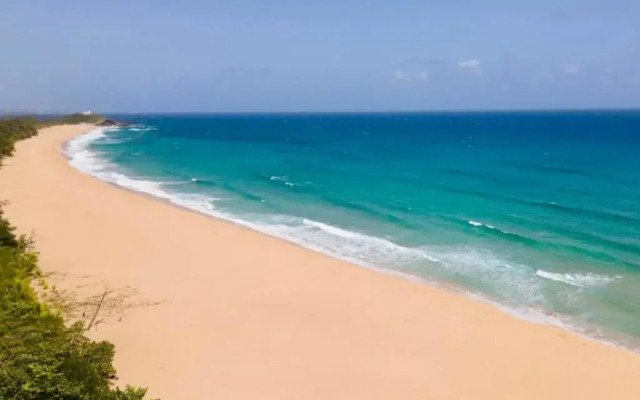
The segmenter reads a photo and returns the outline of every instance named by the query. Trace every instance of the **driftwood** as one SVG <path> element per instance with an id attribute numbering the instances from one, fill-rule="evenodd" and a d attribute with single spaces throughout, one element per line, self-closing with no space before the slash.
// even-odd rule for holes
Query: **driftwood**
<path id="1" fill-rule="evenodd" d="M 81 322 L 85 330 L 97 329 L 99 324 L 110 321 L 121 321 L 126 311 L 142 307 L 158 305 L 161 301 L 149 301 L 141 300 L 136 290 L 130 287 L 114 289 L 106 288 L 103 282 L 95 282 L 83 284 L 67 290 L 59 290 L 54 286 L 48 287 L 43 277 L 37 290 L 45 303 L 61 313 L 65 320 L 71 323 Z M 88 288 L 97 288 L 102 287 L 101 292 L 81 298 L 77 292 L 86 293 Z"/>
<path id="2" fill-rule="evenodd" d="M 91 320 L 87 326 L 86 324 L 85 330 L 90 330 L 94 325 L 94 323 L 97 330 L 97 325 L 104 320 L 104 318 L 96 322 L 96 319 L 98 315 L 106 297 L 109 292 L 106 289 L 105 291 L 100 298 L 100 299 L 97 306 L 93 316 Z"/>

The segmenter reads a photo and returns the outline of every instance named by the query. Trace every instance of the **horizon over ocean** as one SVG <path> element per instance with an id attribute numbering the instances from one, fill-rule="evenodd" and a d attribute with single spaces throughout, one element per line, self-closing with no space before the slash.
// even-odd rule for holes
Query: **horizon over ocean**
<path id="1" fill-rule="evenodd" d="M 491 301 L 518 315 L 546 323 L 555 323 L 630 347 L 640 339 L 640 202 L 640 110 L 581 110 L 559 111 L 514 110 L 504 111 L 335 113 L 114 114 L 110 117 L 135 122 L 135 126 L 112 129 L 97 129 L 68 142 L 64 151 L 74 167 L 114 184 L 160 198 L 189 209 L 231 221 L 357 264 L 440 282 Z"/>
<path id="2" fill-rule="evenodd" d="M 363 115 L 390 114 L 401 115 L 422 114 L 426 115 L 437 114 L 506 114 L 519 113 L 523 114 L 534 113 L 631 113 L 640 112 L 640 107 L 585 107 L 583 108 L 562 108 L 558 109 L 550 108 L 496 108 L 482 109 L 478 108 L 458 109 L 429 109 L 421 110 L 401 109 L 395 110 L 391 109 L 369 110 L 289 110 L 267 111 L 151 111 L 102 111 L 95 114 L 116 117 L 122 117 L 125 121 L 128 116 L 141 117 L 168 116 L 194 116 L 198 115 L 217 116 L 259 116 L 270 115 L 274 116 L 319 115 Z M 0 110 L 0 115 L 9 117 L 14 116 L 59 117 L 75 113 L 85 112 L 87 109 L 80 110 L 52 111 Z"/>

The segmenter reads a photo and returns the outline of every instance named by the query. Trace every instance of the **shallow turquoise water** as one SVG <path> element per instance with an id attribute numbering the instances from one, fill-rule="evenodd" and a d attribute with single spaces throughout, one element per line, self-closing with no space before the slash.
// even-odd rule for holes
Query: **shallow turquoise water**
<path id="1" fill-rule="evenodd" d="M 68 144 L 67 153 L 73 165 L 106 180 L 203 212 L 227 219 L 363 265 L 379 267 L 449 283 L 475 294 L 480 294 L 521 314 L 580 326 L 599 327 L 610 337 L 621 335 L 640 336 L 640 112 L 552 112 L 546 113 L 503 113 L 319 115 L 130 115 L 118 117 L 138 123 L 133 128 L 91 133 Z"/>

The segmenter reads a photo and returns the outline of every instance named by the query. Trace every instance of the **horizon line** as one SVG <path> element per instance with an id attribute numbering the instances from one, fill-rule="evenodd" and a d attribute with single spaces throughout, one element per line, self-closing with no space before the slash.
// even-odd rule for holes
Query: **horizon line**
<path id="1" fill-rule="evenodd" d="M 444 109 L 422 110 L 355 110 L 351 111 L 327 110 L 309 110 L 305 111 L 301 110 L 291 111 L 284 110 L 276 111 L 104 111 L 94 112 L 94 114 L 103 115 L 206 115 L 260 115 L 273 114 L 280 115 L 303 114 L 419 114 L 452 113 L 460 114 L 469 113 L 524 113 L 547 112 L 629 112 L 640 111 L 640 107 L 607 107 L 597 108 L 517 108 L 509 109 L 505 108 L 473 109 Z M 15 115 L 64 115 L 84 112 L 82 111 L 40 111 L 0 110 L 0 115 L 4 115 L 8 116 Z"/>

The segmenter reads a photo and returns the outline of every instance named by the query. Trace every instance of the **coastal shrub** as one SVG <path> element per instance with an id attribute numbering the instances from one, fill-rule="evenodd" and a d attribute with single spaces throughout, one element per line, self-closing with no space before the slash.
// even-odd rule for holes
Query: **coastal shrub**
<path id="1" fill-rule="evenodd" d="M 33 136 L 37 134 L 36 120 L 32 118 L 10 118 L 6 119 L 0 119 L 0 163 L 2 158 L 9 156 L 13 154 L 15 142 L 19 140 Z"/>
<path id="2" fill-rule="evenodd" d="M 15 229 L 4 216 L 4 212 L 2 207 L 6 205 L 6 202 L 0 202 L 0 248 L 7 247 L 14 248 L 18 246 L 18 241 L 14 233 Z"/>
<path id="3" fill-rule="evenodd" d="M 38 119 L 34 117 L 17 117 L 0 119 L 0 166 L 2 158 L 12 155 L 14 150 L 14 145 L 16 141 L 28 138 L 36 135 L 39 128 L 56 125 L 67 124 L 90 123 L 98 123 L 105 120 L 105 117 L 95 114 L 86 115 L 84 114 L 72 114 L 66 116 Z"/>
<path id="4" fill-rule="evenodd" d="M 56 125 L 88 123 L 96 124 L 106 119 L 105 117 L 98 114 L 88 114 L 77 113 L 59 117 L 48 118 L 43 120 L 38 121 L 38 125 L 41 127 Z"/>
<path id="5" fill-rule="evenodd" d="M 31 241 L 23 236 L 16 236 L 14 228 L 5 217 L 2 208 L 6 203 L 0 203 L 0 399 L 33 400 L 142 400 L 147 390 L 128 386 L 123 390 L 113 387 L 112 382 L 116 372 L 113 366 L 114 346 L 106 341 L 96 342 L 85 337 L 82 323 L 66 326 L 61 316 L 49 310 L 45 304 L 40 303 L 30 283 L 40 275 L 37 263 L 37 254 L 32 250 Z M 33 121 L 1 120 L 0 143 L 11 151 L 0 154 L 0 158 L 12 153 L 14 141 L 37 134 Z"/>

